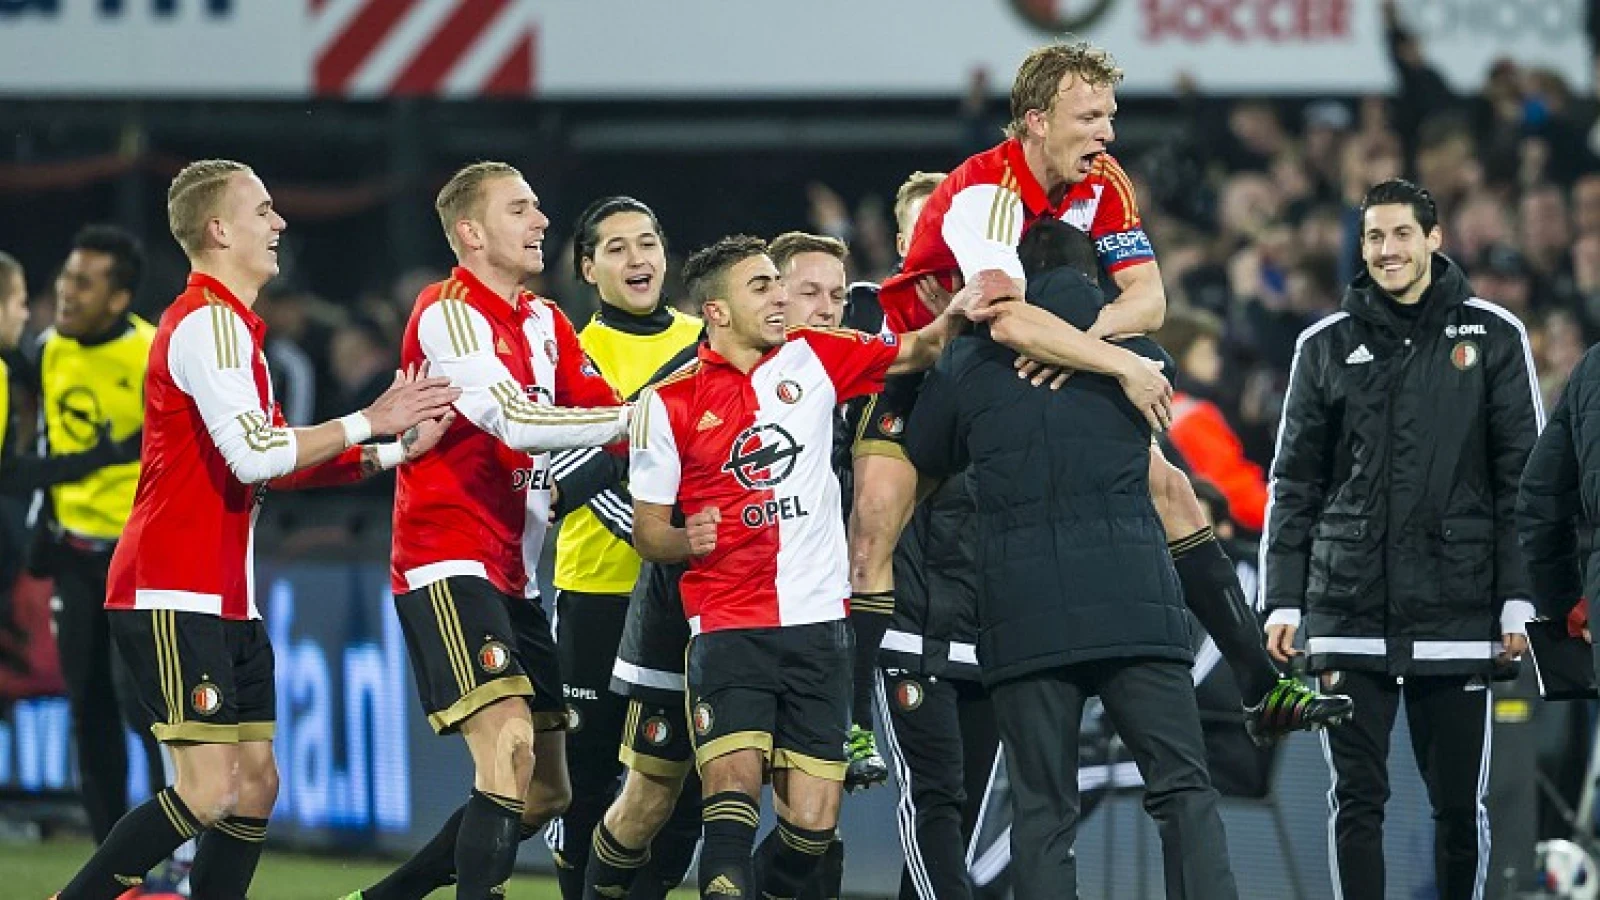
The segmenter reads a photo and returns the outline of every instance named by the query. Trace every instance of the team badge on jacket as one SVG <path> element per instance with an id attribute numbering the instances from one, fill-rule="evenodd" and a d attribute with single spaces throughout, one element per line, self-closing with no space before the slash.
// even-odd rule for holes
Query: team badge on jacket
<path id="1" fill-rule="evenodd" d="M 1458 370 L 1466 371 L 1474 367 L 1480 359 L 1480 352 L 1476 343 L 1472 341 L 1460 341 L 1453 348 L 1451 354 L 1451 362 Z"/>
<path id="2" fill-rule="evenodd" d="M 902 710 L 909 712 L 919 708 L 924 699 L 925 692 L 921 684 L 913 680 L 903 680 L 896 685 L 895 692 L 896 701 Z"/>

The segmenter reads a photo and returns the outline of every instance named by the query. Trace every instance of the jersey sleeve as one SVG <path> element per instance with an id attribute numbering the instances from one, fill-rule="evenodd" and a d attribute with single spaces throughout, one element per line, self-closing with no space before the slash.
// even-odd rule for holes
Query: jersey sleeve
<path id="1" fill-rule="evenodd" d="M 1103 188 L 1095 216 L 1090 226 L 1090 236 L 1094 240 L 1099 260 L 1108 273 L 1155 259 L 1153 248 L 1143 227 L 1132 182 L 1114 158 L 1105 154 L 1099 174 L 1103 180 Z"/>
<path id="2" fill-rule="evenodd" d="M 871 334 L 851 329 L 830 329 L 800 328 L 793 337 L 807 341 L 834 385 L 838 402 L 842 403 L 856 397 L 880 392 L 884 385 L 884 379 L 900 350 L 899 337 L 893 333 Z"/>
<path id="3" fill-rule="evenodd" d="M 558 306 L 548 304 L 552 314 L 558 358 L 554 396 L 558 405 L 582 407 L 604 407 L 619 405 L 620 399 L 614 387 L 607 382 L 582 347 L 575 329 L 570 320 Z"/>
<path id="4" fill-rule="evenodd" d="M 1017 250 L 1024 222 L 1024 207 L 1020 196 L 1012 185 L 1002 184 L 973 184 L 956 192 L 940 226 L 940 234 L 957 262 L 964 278 L 969 279 L 979 271 L 998 268 L 1020 282 L 1025 276 Z"/>
<path id="5" fill-rule="evenodd" d="M 608 444 L 622 437 L 627 427 L 627 407 L 601 408 L 569 408 L 537 404 L 527 399 L 522 387 L 495 354 L 492 328 L 485 317 L 461 300 L 445 298 L 434 302 L 421 313 L 417 329 L 418 342 L 433 374 L 447 377 L 462 393 L 454 405 L 463 417 L 511 448 L 532 453 Z"/>
<path id="6" fill-rule="evenodd" d="M 207 429 L 207 436 L 238 480 L 252 485 L 286 475 L 295 470 L 296 438 L 292 430 L 275 424 L 270 412 L 262 406 L 251 363 L 257 349 L 246 325 L 233 310 L 222 304 L 207 304 L 186 315 L 169 337 L 167 364 L 176 387 L 193 399 Z"/>
<path id="7" fill-rule="evenodd" d="M 681 462 L 666 405 L 655 390 L 648 390 L 642 396 L 631 428 L 629 486 L 634 499 L 661 505 L 672 505 L 677 502 L 681 476 Z"/>

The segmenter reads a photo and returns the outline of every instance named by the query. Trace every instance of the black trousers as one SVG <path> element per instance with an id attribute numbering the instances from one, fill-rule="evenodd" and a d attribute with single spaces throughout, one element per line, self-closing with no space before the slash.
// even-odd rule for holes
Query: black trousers
<path id="1" fill-rule="evenodd" d="M 990 697 L 979 682 L 919 675 L 895 668 L 880 668 L 876 673 L 875 698 L 885 751 L 900 789 L 896 820 L 906 859 L 899 892 L 900 900 L 969 900 L 974 894 L 967 867 L 967 852 L 988 785 L 1000 741 Z"/>
<path id="2" fill-rule="evenodd" d="M 1483 678 L 1459 676 L 1409 676 L 1401 680 L 1383 674 L 1351 671 L 1323 675 L 1326 687 L 1350 695 L 1356 706 L 1352 720 L 1321 733 L 1332 768 L 1333 784 L 1330 794 L 1330 826 L 1336 849 L 1332 877 L 1345 898 L 1385 897 L 1383 830 L 1384 806 L 1390 794 L 1387 762 L 1391 732 L 1402 698 L 1405 704 L 1413 753 L 1427 790 L 1435 823 L 1434 865 L 1440 900 L 1470 900 L 1482 890 L 1487 876 L 1490 847 L 1489 819 L 1484 800 L 1489 784 L 1491 692 Z"/>
<path id="3" fill-rule="evenodd" d="M 64 546 L 57 549 L 53 570 L 55 600 L 52 607 L 58 650 L 72 718 L 82 797 L 96 843 L 101 842 L 127 810 L 128 753 L 124 733 L 125 723 L 141 738 L 145 751 L 150 790 L 155 793 L 167 784 L 160 748 L 149 730 L 150 723 L 139 707 L 136 692 L 129 687 L 127 669 L 113 643 L 104 606 L 110 551 L 96 552 Z"/>
<path id="4" fill-rule="evenodd" d="M 1146 785 L 1144 808 L 1157 824 L 1162 843 L 1167 896 L 1176 900 L 1236 900 L 1237 894 L 1215 791 L 1210 784 L 1204 745 L 1189 667 L 1177 661 L 1130 659 L 1088 663 L 1050 670 L 999 684 L 991 690 L 1012 789 L 1013 827 L 1011 840 L 1014 890 L 1017 900 L 1077 898 L 1076 865 L 1073 849 L 1079 815 L 1077 746 L 1084 699 L 1098 693 L 1110 720 L 1133 756 Z"/>
<path id="5" fill-rule="evenodd" d="M 618 793 L 623 768 L 617 756 L 627 710 L 627 699 L 609 691 L 610 676 L 626 619 L 629 596 L 562 591 L 557 594 L 556 642 L 569 718 L 566 752 L 572 795 L 570 806 L 548 831 L 550 846 L 579 872 L 584 871 L 594 828 Z"/>

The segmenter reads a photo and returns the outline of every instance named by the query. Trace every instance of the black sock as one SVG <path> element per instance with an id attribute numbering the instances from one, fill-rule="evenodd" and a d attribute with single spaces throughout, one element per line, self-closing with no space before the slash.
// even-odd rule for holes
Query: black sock
<path id="1" fill-rule="evenodd" d="M 794 900 L 812 875 L 834 838 L 834 829 L 816 830 L 802 829 L 780 818 L 774 832 L 777 839 L 766 863 L 758 889 L 763 900 Z"/>
<path id="2" fill-rule="evenodd" d="M 173 788 L 166 788 L 120 819 L 96 851 L 59 896 L 68 900 L 98 900 L 117 896 L 142 881 L 146 873 L 185 841 L 198 835 L 204 829 Z"/>
<path id="3" fill-rule="evenodd" d="M 200 837 L 190 874 L 192 896 L 220 900 L 244 900 L 261 856 L 268 822 L 265 818 L 234 816 L 219 823 Z"/>
<path id="4" fill-rule="evenodd" d="M 623 845 L 600 821 L 593 830 L 593 839 L 584 874 L 583 897 L 610 898 L 627 896 L 635 879 L 650 858 L 649 848 L 632 849 Z"/>
<path id="5" fill-rule="evenodd" d="M 702 898 L 751 898 L 752 894 L 751 854 L 759 821 L 759 807 L 756 800 L 738 791 L 725 791 L 706 798 L 703 807 L 703 842 L 699 866 L 699 890 Z"/>
<path id="6" fill-rule="evenodd" d="M 510 878 L 514 869 L 524 804 L 522 800 L 487 793 L 474 789 L 464 809 L 455 854 L 458 900 L 483 900 L 504 896 L 503 886 Z"/>
<path id="7" fill-rule="evenodd" d="M 363 900 L 421 900 L 437 889 L 448 886 L 455 881 L 456 847 L 466 806 L 464 805 L 454 812 L 430 841 L 395 870 L 375 885 L 360 892 Z"/>
<path id="8" fill-rule="evenodd" d="M 1170 543 L 1169 548 L 1188 606 L 1211 637 L 1233 673 L 1246 706 L 1255 706 L 1272 688 L 1282 676 L 1265 649 L 1263 631 L 1239 582 L 1233 563 L 1216 540 L 1212 528 L 1208 527 Z"/>
<path id="9" fill-rule="evenodd" d="M 825 854 L 800 894 L 800 900 L 839 900 L 841 895 L 844 866 L 844 845 L 836 833 Z"/>
<path id="10" fill-rule="evenodd" d="M 894 592 L 890 591 L 852 593 L 849 604 L 849 619 L 855 635 L 855 649 L 853 670 L 852 723 L 868 730 L 872 729 L 873 689 L 878 651 L 893 615 L 895 603 Z"/>
<path id="11" fill-rule="evenodd" d="M 563 817 L 560 847 L 554 846 L 550 848 L 559 894 L 562 900 L 580 900 L 584 895 L 588 855 L 587 848 L 579 848 L 582 841 L 577 834 L 567 828 L 568 823 Z"/>

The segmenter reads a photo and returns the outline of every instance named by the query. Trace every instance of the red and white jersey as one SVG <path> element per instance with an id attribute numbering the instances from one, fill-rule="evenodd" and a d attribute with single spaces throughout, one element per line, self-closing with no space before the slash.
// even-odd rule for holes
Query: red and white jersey
<path id="1" fill-rule="evenodd" d="M 186 288 L 160 318 L 146 373 L 142 465 L 131 516 L 114 552 L 108 576 L 107 609 L 167 609 L 213 615 L 236 620 L 261 618 L 253 594 L 253 527 L 263 485 L 288 489 L 344 483 L 361 478 L 361 448 L 351 448 L 326 463 L 294 473 L 297 441 L 274 401 L 263 346 L 265 324 L 218 280 L 192 272 Z"/>
<path id="2" fill-rule="evenodd" d="M 1103 266 L 1111 273 L 1155 258 L 1143 228 L 1132 183 L 1112 155 L 1101 153 L 1086 178 L 1070 187 L 1058 203 L 1053 204 L 1026 165 L 1020 141 L 1010 139 L 989 150 L 966 159 L 933 191 L 921 211 L 901 271 L 884 282 L 879 293 L 888 328 L 898 332 L 916 330 L 933 321 L 933 313 L 916 297 L 915 282 L 934 274 L 948 288 L 954 289 L 956 274 L 968 279 L 981 270 L 1000 269 L 1018 280 L 1025 279 L 1017 248 L 1025 229 L 1045 215 L 1053 216 L 1091 235 Z"/>
<path id="3" fill-rule="evenodd" d="M 538 583 L 531 575 L 543 544 L 549 513 L 550 451 L 609 444 L 625 436 L 628 412 L 614 391 L 585 356 L 570 321 L 554 303 L 523 291 L 514 304 L 495 293 L 464 267 L 456 267 L 451 278 L 425 288 L 417 299 L 401 346 L 404 367 L 427 362 L 430 375 L 446 376 L 463 393 L 455 404 L 459 417 L 434 450 L 399 469 L 394 507 L 391 579 L 395 593 L 419 589 L 448 576 L 484 577 L 505 594 L 536 597 Z"/>
<path id="4" fill-rule="evenodd" d="M 854 397 L 878 392 L 899 348 L 895 334 L 869 335 L 852 329 L 792 329 L 788 341 L 765 356 L 747 375 L 703 345 L 697 362 L 648 390 L 638 403 L 631 440 L 630 490 L 637 501 L 680 507 L 687 516 L 715 505 L 721 512 L 717 546 L 708 556 L 691 561 L 679 584 L 685 612 L 695 633 L 732 629 L 798 625 L 844 618 L 850 588 L 839 484 L 831 465 L 835 406 Z"/>

